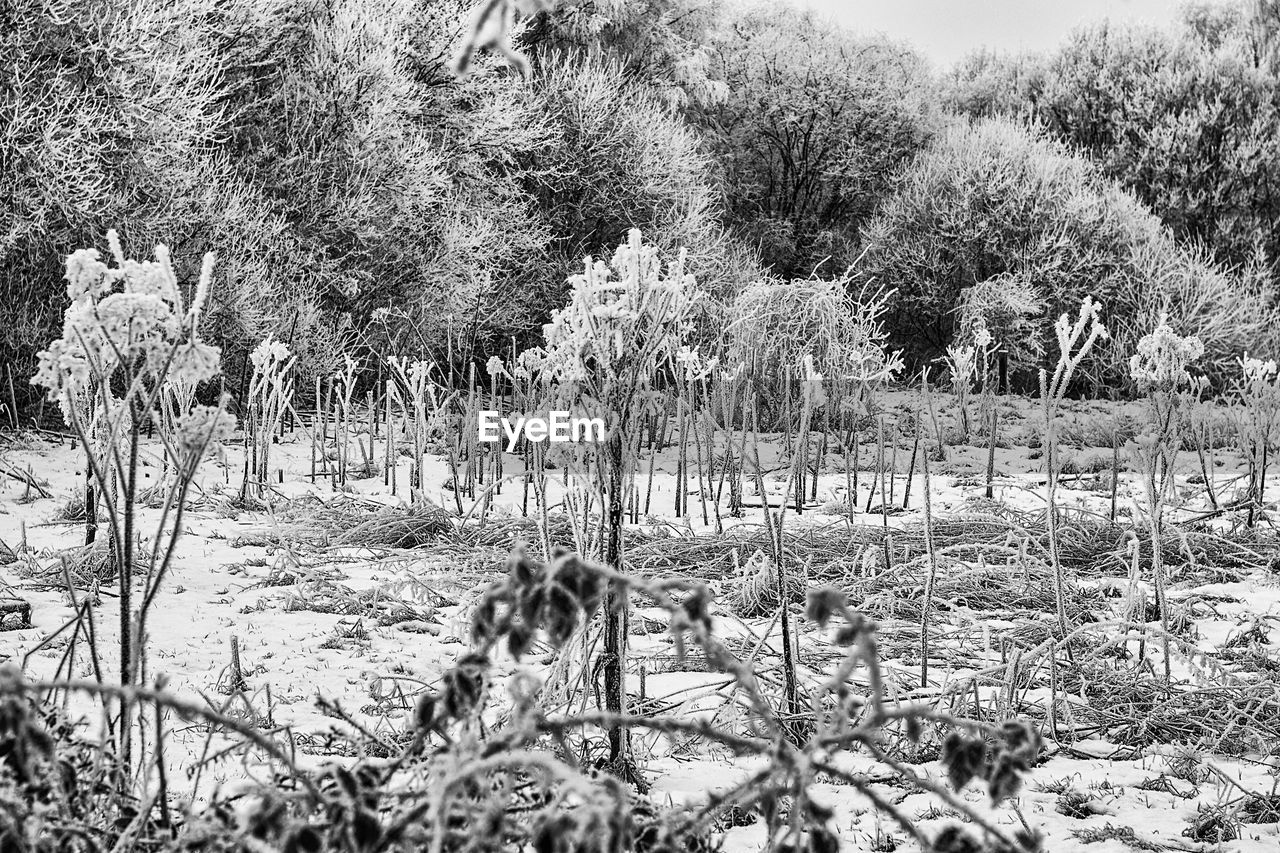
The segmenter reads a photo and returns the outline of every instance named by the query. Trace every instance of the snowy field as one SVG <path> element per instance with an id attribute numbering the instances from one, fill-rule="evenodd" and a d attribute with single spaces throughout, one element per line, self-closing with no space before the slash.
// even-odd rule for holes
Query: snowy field
<path id="1" fill-rule="evenodd" d="M 882 511 L 875 442 L 860 447 L 857 495 L 842 451 L 829 447 L 810 498 L 787 515 L 796 671 L 802 692 L 830 676 L 840 656 L 826 632 L 801 617 L 804 588 L 827 583 L 848 592 L 850 605 L 876 619 L 887 690 L 895 702 L 924 701 L 955 715 L 990 722 L 1019 716 L 1036 722 L 1047 743 L 1018 796 L 995 808 L 976 785 L 959 795 L 1010 833 L 1025 825 L 1043 832 L 1047 851 L 1273 850 L 1280 841 L 1280 795 L 1277 791 L 1277 663 L 1272 644 L 1280 611 L 1280 553 L 1264 517 L 1260 532 L 1243 532 L 1238 518 L 1212 513 L 1202 475 L 1179 482 L 1180 505 L 1168 509 L 1181 545 L 1169 548 L 1169 597 L 1174 614 L 1171 694 L 1130 688 L 1162 667 L 1157 641 L 1112 625 L 1136 595 L 1152 595 L 1145 571 L 1131 584 L 1132 532 L 1109 521 L 1113 500 L 1125 525 L 1139 494 L 1124 453 L 1090 443 L 1141 416 L 1136 405 L 1070 402 L 1064 414 L 1060 503 L 1071 622 L 1082 641 L 1058 652 L 1051 667 L 1036 650 L 1055 622 L 1053 584 L 1043 565 L 1044 470 L 1032 401 L 1000 397 L 1001 437 L 994 459 L 993 498 L 986 498 L 987 448 L 954 443 L 930 466 L 929 503 L 940 566 L 933 595 L 927 685 L 922 688 L 919 638 L 924 565 L 920 544 L 926 484 L 919 469 L 907 480 L 909 445 L 897 451 L 891 511 Z M 472 605 L 505 568 L 505 555 L 518 539 L 538 550 L 538 523 L 522 483 L 521 455 L 506 456 L 503 487 L 479 513 L 470 494 L 454 496 L 449 458 L 429 456 L 416 504 L 404 498 L 412 459 L 399 456 L 394 497 L 385 470 L 335 489 L 323 459 L 312 478 L 313 445 L 304 419 L 273 448 L 274 481 L 260 507 L 238 501 L 244 457 L 236 439 L 196 477 L 174 564 L 149 619 L 145 683 L 163 681 L 174 694 L 221 709 L 289 745 L 302 767 L 354 759 L 376 742 L 392 754 L 407 741 L 414 703 L 468 647 Z M 776 690 L 784 656 L 755 471 L 741 472 L 742 517 L 730 517 L 725 487 L 716 512 L 714 487 L 693 470 L 684 485 L 684 514 L 675 515 L 679 437 L 673 434 L 636 481 L 650 509 L 627 526 L 627 568 L 642 575 L 673 574 L 709 582 L 718 636 L 734 640 L 768 690 Z M 67 437 L 28 432 L 3 438 L 3 464 L 10 473 L 32 472 L 33 485 L 8 477 L 0 494 L 0 537 L 15 554 L 0 570 L 2 588 L 32 603 L 32 626 L 0 633 L 0 660 L 21 664 L 33 678 L 53 678 L 67 662 L 68 634 L 54 636 L 74 614 L 66 579 L 78 601 L 95 595 L 101 668 L 115 671 L 114 585 L 83 560 L 83 521 L 65 518 L 83 486 L 83 456 Z M 695 654 L 678 659 L 662 613 L 635 601 L 625 670 L 628 696 L 641 712 L 740 727 L 749 714 L 732 678 Z M 686 735 L 636 732 L 633 750 L 656 804 L 695 806 L 749 778 L 759 765 Z M 271 775 L 260 755 L 205 760 L 232 742 L 207 727 L 174 719 L 167 748 L 174 789 L 198 801 Z M 844 850 L 892 850 L 906 842 L 899 829 L 848 783 L 834 777 L 813 785 L 812 798 L 829 807 Z M 884 762 L 848 751 L 829 759 L 866 782 L 928 832 L 959 814 L 932 795 L 911 790 Z M 544 646 L 523 661 L 543 678 L 559 672 L 562 695 L 541 697 L 560 708 L 591 703 L 581 643 L 556 653 Z M 783 435 L 758 437 L 763 481 L 777 510 L 790 465 Z M 915 773 L 944 780 L 936 741 L 890 738 L 888 751 Z M 764 821 L 749 813 L 719 827 L 725 851 L 759 850 L 766 844 Z M 561 471 L 547 478 L 548 526 L 570 547 L 575 541 Z M 1217 449 L 1209 473 L 1220 505 L 1227 504 L 1244 467 L 1230 449 Z M 885 418 L 909 417 L 920 402 L 914 393 L 893 392 L 884 401 Z M 143 489 L 160 474 L 155 442 L 144 444 Z M 71 676 L 90 680 L 95 666 L 80 649 Z M 161 509 L 143 508 L 139 528 L 152 537 Z M 490 675 L 498 684 L 517 667 L 507 655 Z M 1195 451 L 1179 459 L 1180 471 L 1200 471 Z M 944 396 L 940 416 L 948 429 L 955 409 Z M 368 453 L 371 436 L 357 432 L 348 439 Z M 372 441 L 372 458 L 383 459 L 385 435 Z M 711 437 L 716 448 L 739 439 L 725 432 Z M 1121 477 L 1112 496 L 1111 472 L 1117 458 Z"/>

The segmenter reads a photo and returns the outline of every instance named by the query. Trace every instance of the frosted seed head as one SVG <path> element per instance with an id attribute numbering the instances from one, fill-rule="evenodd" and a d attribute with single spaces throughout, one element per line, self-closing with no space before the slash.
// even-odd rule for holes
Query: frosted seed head
<path id="1" fill-rule="evenodd" d="M 1154 330 L 1139 341 L 1136 352 L 1129 361 L 1131 378 L 1140 385 L 1170 390 L 1190 381 L 1190 375 L 1187 368 L 1204 354 L 1204 344 L 1195 336 L 1179 337 L 1168 324 L 1164 316 Z"/>

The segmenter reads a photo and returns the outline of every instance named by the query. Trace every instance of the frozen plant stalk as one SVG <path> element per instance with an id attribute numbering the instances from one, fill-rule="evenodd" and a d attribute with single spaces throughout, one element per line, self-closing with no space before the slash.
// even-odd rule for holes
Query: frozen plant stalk
<path id="1" fill-rule="evenodd" d="M 692 275 L 685 271 L 685 252 L 665 269 L 655 247 L 643 243 L 639 230 L 632 229 L 609 263 L 587 258 L 583 274 L 570 277 L 571 292 L 567 306 L 556 311 L 544 329 L 545 348 L 526 351 L 521 358 L 522 367 L 555 387 L 562 403 L 586 414 L 603 417 L 607 429 L 603 447 L 584 444 L 574 447 L 603 466 L 605 483 L 593 483 L 600 490 L 605 517 L 605 562 L 613 569 L 622 568 L 622 529 L 626 502 L 632 490 L 637 464 L 637 439 L 646 398 L 662 369 L 679 370 L 677 359 L 683 340 L 691 328 L 690 314 L 700 296 Z M 625 712 L 623 665 L 626 648 L 626 591 L 610 587 L 603 612 L 602 671 L 606 709 L 612 716 Z M 626 731 L 620 726 L 609 727 L 609 762 L 625 776 L 634 773 Z"/>
<path id="2" fill-rule="evenodd" d="M 248 413 L 245 426 L 246 457 L 246 469 L 241 492 L 241 500 L 249 497 L 251 491 L 257 499 L 263 495 L 269 476 L 270 449 L 293 394 L 292 370 L 295 360 L 287 345 L 268 336 L 250 355 L 253 371 L 248 394 Z"/>
<path id="3" fill-rule="evenodd" d="M 1269 464 L 1270 451 L 1276 440 L 1277 425 L 1280 420 L 1280 377 L 1275 360 L 1263 360 L 1251 357 L 1247 354 L 1240 360 L 1241 374 L 1235 383 L 1234 394 L 1240 405 L 1236 421 L 1236 432 L 1239 448 L 1248 465 L 1249 485 L 1248 526 L 1254 526 L 1256 512 L 1264 504 L 1266 475 Z"/>
<path id="4" fill-rule="evenodd" d="M 1082 302 L 1077 319 L 1073 323 L 1066 312 L 1060 316 L 1054 327 L 1059 350 L 1059 358 L 1052 377 L 1043 369 L 1039 373 L 1040 392 L 1043 421 L 1043 444 L 1047 470 L 1047 511 L 1050 557 L 1055 581 L 1056 606 L 1060 630 L 1065 635 L 1067 631 L 1065 600 L 1065 581 L 1059 556 L 1056 502 L 1059 468 L 1057 456 L 1057 430 L 1059 409 L 1074 373 L 1097 342 L 1107 337 L 1107 332 L 1101 322 L 1101 306 L 1088 295 Z"/>
<path id="5" fill-rule="evenodd" d="M 1181 445 L 1182 410 L 1185 402 L 1182 389 L 1192 383 L 1187 367 L 1205 353 L 1202 342 L 1196 336 L 1180 337 L 1168 325 L 1163 315 L 1156 328 L 1140 340 L 1135 354 L 1130 359 L 1130 376 L 1146 394 L 1148 402 L 1148 422 L 1136 441 L 1135 455 L 1142 473 L 1152 547 L 1152 563 L 1153 579 L 1161 621 L 1165 679 L 1171 676 L 1168 629 L 1169 622 L 1161 544 L 1163 510 L 1173 488 L 1177 453 Z"/>
<path id="6" fill-rule="evenodd" d="M 115 266 L 103 262 L 96 249 L 80 250 L 66 258 L 67 297 L 62 336 L 41 353 L 33 383 L 45 386 L 82 444 L 95 489 L 109 523 L 109 549 L 119 586 L 120 686 L 131 687 L 143 667 L 147 615 L 169 567 L 179 535 L 186 494 L 208 446 L 223 437 L 232 422 L 221 401 L 217 406 L 192 406 L 196 388 L 220 375 L 220 350 L 199 340 L 197 322 L 212 276 L 213 256 L 205 255 L 193 305 L 186 306 L 165 245 L 156 246 L 154 262 L 126 259 L 116 231 L 107 235 Z M 175 394 L 181 402 L 159 434 L 177 476 L 167 485 L 153 550 L 144 564 L 135 553 L 140 431 L 145 420 L 156 417 L 157 404 L 164 394 Z M 129 702 L 122 698 L 114 724 L 127 778 L 134 722 Z M 134 609 L 135 572 L 145 564 L 140 606 Z M 96 526 L 97 505 L 88 507 L 90 527 Z"/>
<path id="7" fill-rule="evenodd" d="M 968 401 L 978 369 L 979 350 L 976 344 L 966 345 L 954 344 L 948 347 L 945 359 L 959 411 L 962 441 L 967 443 L 971 429 L 968 406 Z"/>

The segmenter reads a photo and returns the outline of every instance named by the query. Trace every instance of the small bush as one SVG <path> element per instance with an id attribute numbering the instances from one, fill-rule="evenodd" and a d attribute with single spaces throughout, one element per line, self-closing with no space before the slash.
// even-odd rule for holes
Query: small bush
<path id="1" fill-rule="evenodd" d="M 769 391 L 764 397 L 782 406 L 788 371 L 792 375 L 791 390 L 793 397 L 800 396 L 802 366 L 808 358 L 817 372 L 830 381 L 876 386 L 895 374 L 901 365 L 896 353 L 889 351 L 881 318 L 889 296 L 873 290 L 853 297 L 845 278 L 831 281 L 813 280 L 786 282 L 762 280 L 746 288 L 729 307 L 726 333 L 729 364 L 744 364 L 759 388 Z"/>

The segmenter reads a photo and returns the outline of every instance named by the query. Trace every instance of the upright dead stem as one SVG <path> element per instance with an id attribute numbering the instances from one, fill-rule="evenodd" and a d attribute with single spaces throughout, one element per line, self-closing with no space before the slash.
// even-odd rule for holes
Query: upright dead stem
<path id="1" fill-rule="evenodd" d="M 1056 606 L 1059 628 L 1064 637 L 1068 630 L 1066 610 L 1066 580 L 1061 566 L 1056 498 L 1060 470 L 1058 460 L 1058 413 L 1074 373 L 1097 341 L 1106 337 L 1106 332 L 1100 321 L 1101 308 L 1090 296 L 1083 300 L 1076 322 L 1072 323 L 1068 314 L 1061 315 L 1054 326 L 1059 349 L 1059 358 L 1052 378 L 1042 369 L 1040 373 L 1040 392 L 1043 423 L 1043 453 L 1047 468 L 1046 504 L 1050 559 L 1054 577 Z"/>

